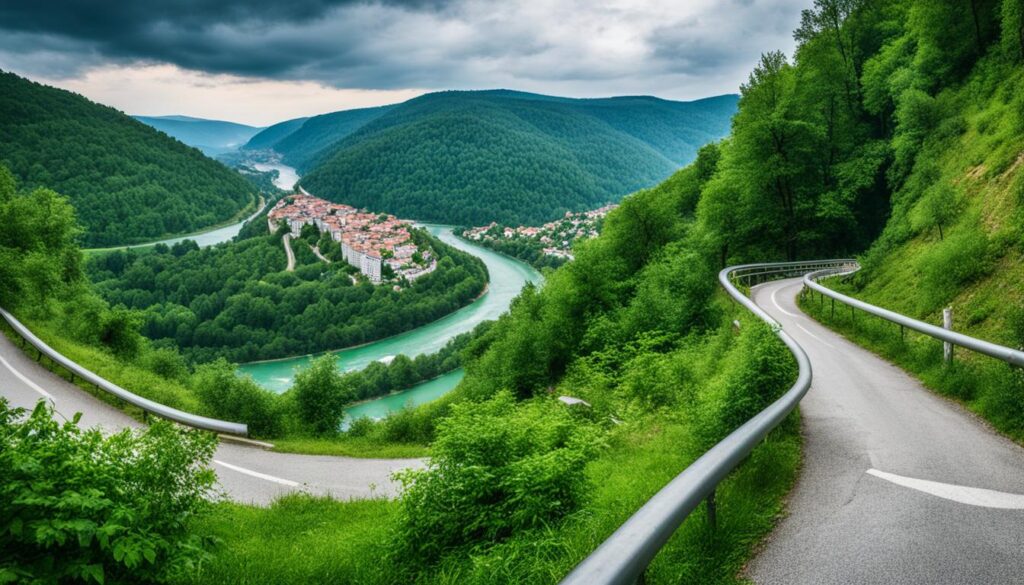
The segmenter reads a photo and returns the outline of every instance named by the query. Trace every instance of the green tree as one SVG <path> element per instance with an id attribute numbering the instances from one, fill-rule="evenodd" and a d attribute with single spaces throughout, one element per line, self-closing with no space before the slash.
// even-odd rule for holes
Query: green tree
<path id="1" fill-rule="evenodd" d="M 338 432 L 344 412 L 344 407 L 355 397 L 351 387 L 343 382 L 339 374 L 336 357 L 328 354 L 312 361 L 308 367 L 297 373 L 292 390 L 300 418 L 315 435 L 331 435 Z"/>

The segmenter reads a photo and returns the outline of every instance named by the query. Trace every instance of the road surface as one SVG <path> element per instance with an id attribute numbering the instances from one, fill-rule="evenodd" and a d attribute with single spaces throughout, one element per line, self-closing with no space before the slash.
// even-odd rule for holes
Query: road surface
<path id="1" fill-rule="evenodd" d="M 283 245 L 287 255 L 287 262 L 286 271 L 294 271 L 296 262 L 294 254 L 290 243 L 291 239 L 290 234 L 285 234 L 282 239 Z"/>
<path id="2" fill-rule="evenodd" d="M 399 469 L 424 465 L 420 460 L 389 460 L 300 455 L 270 452 L 257 447 L 222 442 L 215 455 L 213 465 L 223 489 L 231 499 L 244 503 L 267 504 L 277 496 L 288 492 L 301 491 L 344 499 L 395 495 L 396 485 L 389 480 L 392 472 Z M 115 431 L 127 427 L 139 428 L 141 424 L 120 411 L 85 392 L 42 367 L 4 336 L 0 336 L 0 394 L 14 406 L 32 408 L 40 398 L 52 397 L 57 412 L 68 419 L 77 412 L 83 412 L 81 424 L 88 427 L 99 425 L 106 430 Z"/>
<path id="3" fill-rule="evenodd" d="M 934 394 L 903 371 L 820 325 L 796 308 L 795 297 L 801 287 L 799 278 L 759 285 L 752 292 L 753 297 L 806 351 L 812 364 L 813 385 L 801 404 L 804 441 L 804 460 L 800 478 L 788 501 L 788 513 L 747 568 L 747 576 L 760 584 L 944 583 L 1024 583 L 1024 449 L 994 432 L 960 406 Z"/>

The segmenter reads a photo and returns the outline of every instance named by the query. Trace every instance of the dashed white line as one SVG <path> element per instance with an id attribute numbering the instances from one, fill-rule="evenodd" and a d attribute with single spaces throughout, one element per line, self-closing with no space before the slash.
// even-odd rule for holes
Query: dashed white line
<path id="1" fill-rule="evenodd" d="M 783 287 L 780 287 L 773 290 L 771 295 L 771 299 L 773 303 L 780 311 L 789 316 L 796 317 L 801 317 L 801 315 L 790 312 L 782 308 L 778 302 L 776 296 L 779 291 Z"/>
<path id="2" fill-rule="evenodd" d="M 804 327 L 798 323 L 796 323 L 796 326 L 820 343 L 828 347 L 835 349 L 835 346 L 827 342 L 814 334 Z"/>
<path id="3" fill-rule="evenodd" d="M 261 479 L 272 482 L 291 487 L 296 487 L 300 485 L 298 482 L 280 478 L 233 465 L 219 460 L 213 460 L 214 463 L 237 472 Z"/>
<path id="4" fill-rule="evenodd" d="M 866 473 L 898 485 L 933 495 L 945 499 L 968 505 L 999 509 L 1024 510 L 1024 495 L 1002 492 L 980 488 L 976 488 L 906 477 L 869 468 Z"/>
<path id="5" fill-rule="evenodd" d="M 13 374 L 27 386 L 31 389 L 40 394 L 54 404 L 56 404 L 55 398 L 21 373 L 12 366 L 0 355 L 0 362 Z"/>

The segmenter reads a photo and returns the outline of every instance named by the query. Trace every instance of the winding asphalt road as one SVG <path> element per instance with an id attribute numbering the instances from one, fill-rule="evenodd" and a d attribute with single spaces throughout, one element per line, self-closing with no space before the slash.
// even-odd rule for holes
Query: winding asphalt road
<path id="1" fill-rule="evenodd" d="M 290 492 L 300 491 L 343 499 L 394 496 L 397 487 L 389 477 L 398 469 L 423 466 L 422 460 L 397 459 L 393 460 L 301 455 L 271 452 L 258 447 L 221 441 L 214 458 L 214 466 L 221 486 L 227 495 L 235 501 L 265 505 L 278 496 Z M 0 394 L 13 405 L 32 409 L 39 399 L 52 400 L 58 413 L 68 419 L 78 412 L 83 412 L 81 424 L 87 427 L 98 425 L 111 432 L 127 427 L 139 428 L 141 424 L 117 409 L 103 402 L 45 369 L 4 336 L 0 336 Z"/>
<path id="2" fill-rule="evenodd" d="M 295 271 L 296 260 L 292 249 L 290 244 L 291 238 L 290 234 L 285 234 L 282 239 L 282 241 L 287 257 L 287 262 L 286 271 Z"/>
<path id="3" fill-rule="evenodd" d="M 999 435 L 959 405 L 936 395 L 898 368 L 825 328 L 798 310 L 794 299 L 802 286 L 798 278 L 764 284 L 751 291 L 755 302 L 769 313 L 807 351 L 813 370 L 813 386 L 801 403 L 805 458 L 799 481 L 788 501 L 788 513 L 746 570 L 747 576 L 760 584 L 941 583 L 945 584 L 1024 583 L 1024 449 Z"/>

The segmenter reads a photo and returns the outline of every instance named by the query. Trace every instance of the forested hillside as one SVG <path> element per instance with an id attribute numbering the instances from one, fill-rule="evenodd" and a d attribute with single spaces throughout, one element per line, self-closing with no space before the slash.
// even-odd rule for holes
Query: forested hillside
<path id="1" fill-rule="evenodd" d="M 54 189 L 69 197 L 85 230 L 83 240 L 89 247 L 133 243 L 196 230 L 228 219 L 256 201 L 255 190 L 244 178 L 199 152 L 126 115 L 72 93 L 30 82 L 13 74 L 0 72 L 0 163 L 8 167 L 26 189 L 41 186 Z"/>
<path id="2" fill-rule="evenodd" d="M 353 346 L 396 334 L 436 320 L 477 298 L 487 284 L 486 270 L 480 261 L 418 231 L 413 236 L 439 257 L 437 270 L 398 290 L 387 284 L 378 286 L 352 276 L 359 272 L 344 262 L 324 263 L 315 256 L 306 240 L 298 239 L 291 244 L 299 264 L 294 272 L 285 272 L 286 260 L 280 234 L 266 235 L 266 222 L 260 219 L 260 234 L 243 240 L 201 249 L 188 240 L 171 248 L 159 245 L 151 252 L 117 251 L 91 258 L 87 266 L 97 291 L 111 304 L 138 310 L 143 334 L 161 344 L 175 346 L 195 364 L 223 358 L 238 362 L 294 356 Z"/>
<path id="3" fill-rule="evenodd" d="M 217 120 L 210 120 L 185 116 L 132 116 L 136 119 L 169 135 L 191 146 L 198 148 L 210 157 L 235 150 L 247 143 L 251 138 L 262 130 L 261 128 L 236 123 Z"/>
<path id="4" fill-rule="evenodd" d="M 311 117 L 295 130 L 276 141 L 269 147 L 281 154 L 285 163 L 295 167 L 301 171 L 305 171 L 315 164 L 324 151 L 334 144 L 348 136 L 366 124 L 389 111 L 394 106 L 379 107 L 348 110 Z M 258 136 L 253 139 L 258 142 L 263 139 Z"/>
<path id="5" fill-rule="evenodd" d="M 736 96 L 725 96 L 685 104 L 646 97 L 578 100 L 500 90 L 427 94 L 399 105 L 326 150 L 302 182 L 304 186 L 316 195 L 359 206 L 373 205 L 408 218 L 479 226 L 493 220 L 510 224 L 542 223 L 568 212 L 597 207 L 666 178 L 674 170 L 693 159 L 699 146 L 720 139 L 726 132 Z"/>
<path id="6" fill-rule="evenodd" d="M 288 120 L 266 127 L 250 138 L 248 142 L 242 147 L 245 150 L 260 150 L 273 148 L 274 144 L 285 137 L 299 129 L 305 122 L 309 118 L 297 118 Z"/>

